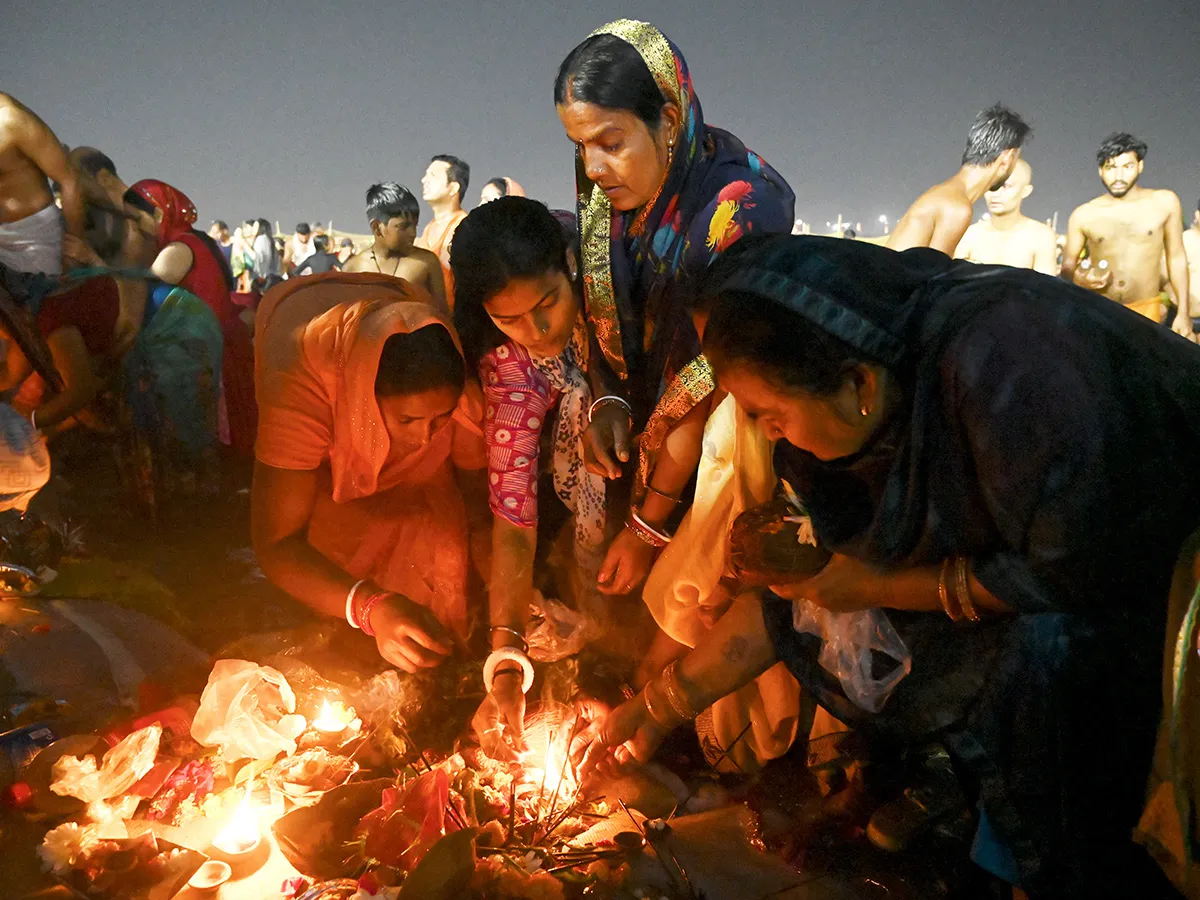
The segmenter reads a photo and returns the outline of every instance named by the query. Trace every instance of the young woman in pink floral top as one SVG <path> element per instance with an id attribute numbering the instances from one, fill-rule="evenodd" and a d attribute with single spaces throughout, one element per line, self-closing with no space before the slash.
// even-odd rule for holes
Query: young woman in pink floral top
<path id="1" fill-rule="evenodd" d="M 534 596 L 533 565 L 537 546 L 539 514 L 538 478 L 545 467 L 552 471 L 554 493 L 571 514 L 580 584 L 592 587 L 605 547 L 606 504 L 604 479 L 585 470 L 582 443 L 593 398 L 586 377 L 588 338 L 567 231 L 574 229 L 574 217 L 566 213 L 560 220 L 538 201 L 506 196 L 474 210 L 457 229 L 450 260 L 456 284 L 455 322 L 469 364 L 476 363 L 485 394 L 485 421 L 490 505 L 494 516 L 492 570 L 489 598 L 492 655 L 484 669 L 490 693 L 475 722 L 481 741 L 490 754 L 505 753 L 499 725 L 502 719 L 518 740 L 524 715 L 523 684 L 528 667 L 524 635 L 529 605 Z M 543 436 L 550 438 L 551 451 L 542 457 Z"/>

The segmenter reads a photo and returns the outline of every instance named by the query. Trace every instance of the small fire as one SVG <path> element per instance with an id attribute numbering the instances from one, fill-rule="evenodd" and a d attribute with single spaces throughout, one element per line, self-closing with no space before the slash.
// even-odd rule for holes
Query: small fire
<path id="1" fill-rule="evenodd" d="M 332 705 L 327 699 L 322 705 L 320 712 L 311 724 L 319 731 L 333 733 L 341 732 L 352 725 L 356 720 L 355 710 L 351 707 L 347 707 L 339 701 L 335 701 Z"/>
<path id="2" fill-rule="evenodd" d="M 247 852 L 258 844 L 260 837 L 259 825 L 256 814 L 251 804 L 252 782 L 246 786 L 245 792 L 230 822 L 213 840 L 213 845 L 223 852 L 230 854 L 238 854 Z"/>
<path id="3" fill-rule="evenodd" d="M 548 812 L 553 804 L 561 807 L 573 799 L 579 788 L 568 756 L 574 721 L 573 716 L 548 714 L 533 719 L 527 724 L 525 736 L 527 746 L 531 748 L 520 756 L 524 774 L 517 788 L 518 795 L 541 807 L 540 813 Z"/>

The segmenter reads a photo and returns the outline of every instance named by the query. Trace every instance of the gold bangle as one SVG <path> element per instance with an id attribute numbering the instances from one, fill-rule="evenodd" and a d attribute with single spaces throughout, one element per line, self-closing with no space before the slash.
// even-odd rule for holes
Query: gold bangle
<path id="1" fill-rule="evenodd" d="M 939 599 L 942 607 L 946 614 L 952 621 L 957 622 L 962 618 L 961 611 L 956 615 L 951 603 L 949 591 L 947 587 L 947 571 L 951 561 L 948 556 L 942 563 L 940 572 L 938 585 Z"/>
<path id="2" fill-rule="evenodd" d="M 664 717 L 656 710 L 651 698 L 651 684 L 647 684 L 642 693 L 642 698 L 648 712 L 652 719 L 659 725 L 669 731 L 674 729 L 676 723 L 672 722 L 669 717 Z"/>
<path id="3" fill-rule="evenodd" d="M 681 501 L 681 496 L 674 496 L 661 491 L 657 489 L 650 484 L 645 485 L 647 492 L 652 493 L 660 497 L 673 503 L 677 503 Z"/>
<path id="4" fill-rule="evenodd" d="M 971 597 L 967 572 L 967 558 L 961 555 L 955 557 L 956 577 L 956 598 L 967 619 L 973 622 L 978 622 L 982 619 L 975 607 Z"/>
<path id="5" fill-rule="evenodd" d="M 695 720 L 698 714 L 694 709 L 679 683 L 678 676 L 676 669 L 677 661 L 672 661 L 664 670 L 662 674 L 662 683 L 669 703 L 676 714 L 685 721 Z"/>

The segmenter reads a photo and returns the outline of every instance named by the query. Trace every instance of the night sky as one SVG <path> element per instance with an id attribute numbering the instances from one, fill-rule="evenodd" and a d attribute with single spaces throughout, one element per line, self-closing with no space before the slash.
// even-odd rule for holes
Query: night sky
<path id="1" fill-rule="evenodd" d="M 1061 231 L 1071 208 L 1101 192 L 1093 154 L 1106 133 L 1130 130 L 1151 146 L 1141 184 L 1176 190 L 1189 210 L 1200 196 L 1200 7 L 1195 0 L 961 3 L 950 0 L 783 0 L 753 4 L 711 3 L 574 4 L 560 0 L 416 3 L 243 2 L 9 0 L 0 33 L 1 88 L 35 109 L 67 144 L 91 143 L 109 153 L 125 180 L 158 177 L 186 191 L 199 206 L 201 223 L 264 216 L 289 228 L 302 218 L 365 232 L 362 193 L 372 181 L 395 179 L 419 193 L 419 180 L 430 155 L 449 151 L 466 159 L 473 169 L 466 205 L 473 206 L 485 181 L 500 174 L 517 178 L 530 194 L 560 207 L 572 204 L 572 152 L 552 107 L 552 83 L 560 61 L 590 30 L 623 15 L 650 20 L 683 49 L 708 121 L 734 132 L 783 172 L 797 193 L 797 214 L 821 227 L 839 214 L 876 232 L 880 214 L 895 221 L 918 192 L 955 172 L 969 123 L 978 109 L 1000 100 L 1018 110 L 1036 129 L 1026 156 L 1034 167 L 1035 190 L 1024 211 L 1042 219 L 1059 211 Z"/>

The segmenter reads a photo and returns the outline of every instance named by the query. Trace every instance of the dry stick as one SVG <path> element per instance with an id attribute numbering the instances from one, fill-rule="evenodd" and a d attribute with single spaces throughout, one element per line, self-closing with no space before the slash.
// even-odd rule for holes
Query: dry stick
<path id="1" fill-rule="evenodd" d="M 577 716 L 572 726 L 559 776 L 552 799 L 551 805 L 547 814 L 547 820 L 553 820 L 559 794 L 570 757 L 570 748 L 576 735 L 576 729 L 580 720 Z M 553 827 L 542 835 L 542 840 L 548 839 L 553 831 Z M 579 793 L 579 787 L 576 785 L 576 800 Z"/>
<path id="2" fill-rule="evenodd" d="M 677 883 L 675 873 L 669 868 L 659 852 L 659 848 L 650 841 L 644 829 L 633 816 L 623 800 L 618 799 L 618 803 L 634 825 L 643 839 L 655 852 L 655 857 L 663 870 L 673 882 Z M 665 836 L 663 842 L 664 848 L 683 880 L 685 889 L 689 892 L 689 897 L 695 900 L 697 895 L 686 872 L 670 847 L 666 845 Z"/>

